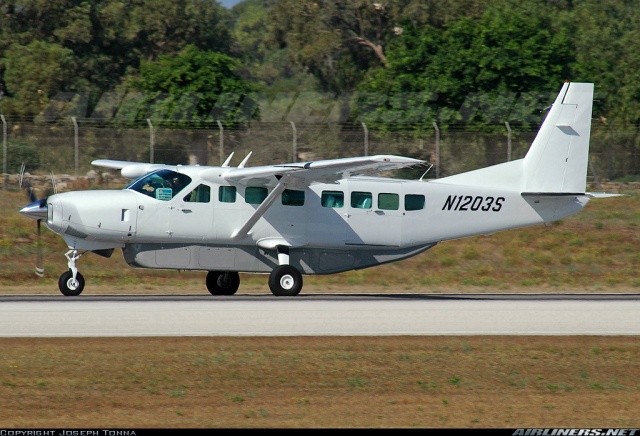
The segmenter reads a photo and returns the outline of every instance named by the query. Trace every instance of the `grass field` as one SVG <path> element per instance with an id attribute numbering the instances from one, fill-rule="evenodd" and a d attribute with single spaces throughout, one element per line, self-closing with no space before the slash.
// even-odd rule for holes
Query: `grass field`
<path id="1" fill-rule="evenodd" d="M 640 428 L 640 340 L 630 337 L 401 337 L 145 338 L 0 339 L 0 428 L 149 428 L 535 428 L 561 427 L 584 428 Z"/>
<path id="2" fill-rule="evenodd" d="M 0 428 L 494 428 L 640 428 L 640 337 L 396 337 L 187 338 L 50 338 L 0 339 Z M 594 200 L 580 213 L 552 225 L 504 232 L 489 236 L 445 242 L 412 259 L 371 269 L 328 276 L 305 277 L 305 292 L 518 292 L 609 292 L 640 293 L 640 190 L 636 184 L 611 184 L 605 190 L 629 194 L 623 197 Z M 6 190 L 0 200 L 0 292 L 57 294 L 57 276 L 66 269 L 65 244 L 56 235 L 44 229 L 45 278 L 34 276 L 36 224 L 16 211 L 26 203 L 22 193 Z M 84 293 L 206 293 L 203 273 L 129 269 L 119 253 L 106 260 L 90 253 L 78 262 L 87 282 Z M 240 293 L 269 293 L 265 275 L 243 275 Z"/>

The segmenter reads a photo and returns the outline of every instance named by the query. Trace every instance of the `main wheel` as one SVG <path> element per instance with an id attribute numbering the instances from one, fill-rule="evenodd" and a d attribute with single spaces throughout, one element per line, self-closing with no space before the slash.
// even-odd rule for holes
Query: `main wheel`
<path id="1" fill-rule="evenodd" d="M 206 278 L 206 284 L 207 288 L 212 295 L 234 295 L 238 290 L 240 283 L 239 272 L 209 271 Z"/>
<path id="2" fill-rule="evenodd" d="M 66 296 L 77 296 L 81 294 L 83 290 L 85 285 L 85 281 L 81 273 L 78 272 L 76 275 L 76 279 L 74 282 L 72 273 L 69 269 L 61 275 L 58 283 L 60 291 Z"/>
<path id="3" fill-rule="evenodd" d="M 299 294 L 302 288 L 303 283 L 302 274 L 294 267 L 290 265 L 280 265 L 272 271 L 269 277 L 269 287 L 274 296 L 295 296 Z"/>

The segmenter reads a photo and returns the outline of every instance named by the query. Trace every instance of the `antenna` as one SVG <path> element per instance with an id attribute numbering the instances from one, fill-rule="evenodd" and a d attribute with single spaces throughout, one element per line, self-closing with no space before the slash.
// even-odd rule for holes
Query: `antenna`
<path id="1" fill-rule="evenodd" d="M 229 156 L 221 166 L 224 167 L 228 167 L 231 159 L 233 157 L 234 153 L 235 152 L 231 152 L 231 154 Z"/>
<path id="2" fill-rule="evenodd" d="M 238 168 L 243 168 L 252 154 L 252 152 L 249 152 L 249 153 L 238 166 Z"/>

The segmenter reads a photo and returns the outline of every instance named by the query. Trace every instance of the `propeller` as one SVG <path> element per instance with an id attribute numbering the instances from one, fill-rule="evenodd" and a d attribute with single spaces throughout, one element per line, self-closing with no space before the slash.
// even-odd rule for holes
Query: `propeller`
<path id="1" fill-rule="evenodd" d="M 20 172 L 19 179 L 20 188 L 25 191 L 29 199 L 30 203 L 21 209 L 20 213 L 32 219 L 35 219 L 37 223 L 37 242 L 36 240 L 37 256 L 35 270 L 36 275 L 40 277 L 44 277 L 43 254 L 41 238 L 41 221 L 47 218 L 48 213 L 47 202 L 47 198 L 52 192 L 56 194 L 56 185 L 53 173 L 51 171 L 51 189 L 46 192 L 43 198 L 37 199 L 33 186 L 30 180 L 24 177 L 26 166 L 23 161 Z"/>

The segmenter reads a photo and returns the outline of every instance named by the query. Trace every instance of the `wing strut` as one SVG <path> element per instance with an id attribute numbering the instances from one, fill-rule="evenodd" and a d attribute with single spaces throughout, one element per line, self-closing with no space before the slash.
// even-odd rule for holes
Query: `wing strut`
<path id="1" fill-rule="evenodd" d="M 287 182 L 282 179 L 279 182 L 242 227 L 231 235 L 231 238 L 235 240 L 240 239 L 248 235 L 248 234 L 251 229 L 270 207 L 275 199 L 287 186 Z"/>

